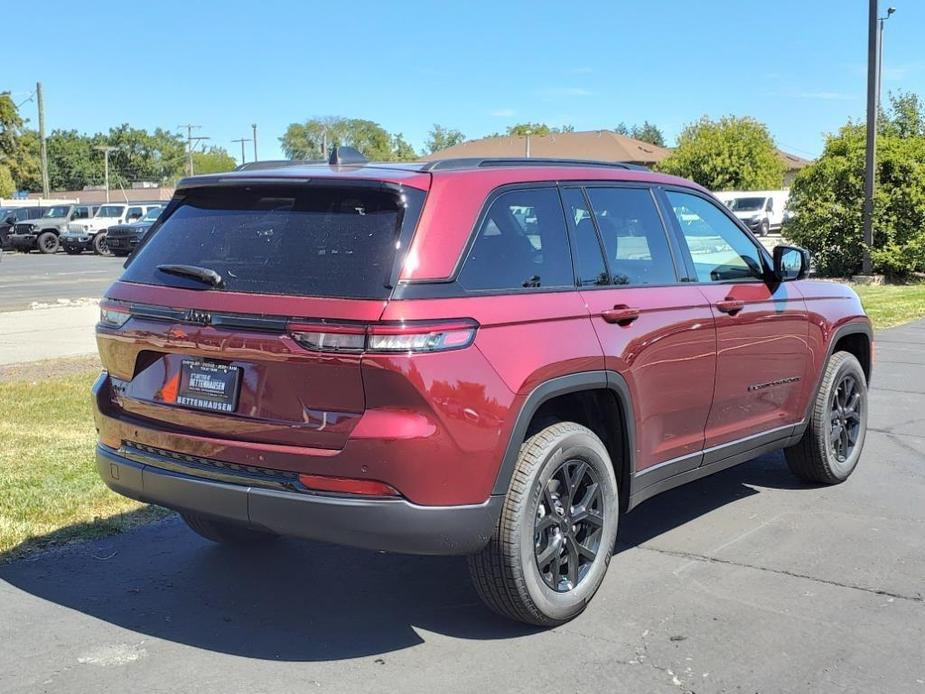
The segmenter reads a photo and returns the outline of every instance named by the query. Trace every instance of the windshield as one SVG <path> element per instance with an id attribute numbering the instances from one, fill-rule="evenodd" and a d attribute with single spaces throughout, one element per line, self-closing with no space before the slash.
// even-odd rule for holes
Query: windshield
<path id="1" fill-rule="evenodd" d="M 69 206 L 55 206 L 50 208 L 44 216 L 50 218 L 62 218 L 67 216 L 70 208 Z"/>
<path id="2" fill-rule="evenodd" d="M 152 208 L 146 213 L 140 221 L 143 222 L 152 222 L 156 221 L 160 214 L 163 208 Z"/>
<path id="3" fill-rule="evenodd" d="M 122 276 L 122 281 L 201 289 L 202 283 L 158 270 L 158 266 L 170 264 L 192 265 L 217 272 L 224 279 L 224 289 L 231 292 L 354 298 L 386 298 L 390 291 L 388 285 L 396 255 L 398 235 L 405 209 L 397 192 L 376 187 L 282 186 L 244 188 L 206 188 L 190 192 L 179 207 L 161 224 L 156 233 L 143 245 Z M 418 210 L 425 194 L 412 188 L 404 192 L 410 209 Z"/>
<path id="4" fill-rule="evenodd" d="M 124 206 L 118 205 L 102 205 L 95 216 L 105 218 L 116 218 L 121 216 L 125 208 Z"/>
<path id="5" fill-rule="evenodd" d="M 748 197 L 746 198 L 737 198 L 731 201 L 729 208 L 735 211 L 756 211 L 762 209 L 766 198 L 760 197 Z"/>

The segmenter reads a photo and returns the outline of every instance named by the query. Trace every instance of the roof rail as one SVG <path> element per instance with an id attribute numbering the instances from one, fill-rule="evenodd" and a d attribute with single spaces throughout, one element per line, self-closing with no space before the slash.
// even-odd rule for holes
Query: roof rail
<path id="1" fill-rule="evenodd" d="M 607 167 L 631 170 L 649 171 L 648 167 L 638 164 L 626 162 L 609 162 L 603 161 L 560 158 L 511 157 L 501 158 L 488 158 L 471 157 L 467 158 L 454 158 L 425 162 L 420 171 L 468 169 L 513 166 L 546 166 Z"/>

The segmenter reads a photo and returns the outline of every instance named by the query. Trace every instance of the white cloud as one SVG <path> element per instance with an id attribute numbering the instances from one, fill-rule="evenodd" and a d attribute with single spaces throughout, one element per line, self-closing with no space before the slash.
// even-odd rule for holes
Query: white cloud
<path id="1" fill-rule="evenodd" d="M 568 74 L 577 75 L 585 75 L 593 73 L 593 69 L 589 66 L 582 66 L 580 67 L 573 68 L 567 71 Z"/>
<path id="2" fill-rule="evenodd" d="M 494 117 L 510 117 L 514 116 L 516 112 L 510 108 L 502 108 L 490 112 L 490 115 Z"/>
<path id="3" fill-rule="evenodd" d="M 793 92 L 788 95 L 798 98 L 818 100 L 852 100 L 856 98 L 856 95 L 849 93 L 834 91 L 826 91 L 803 91 Z"/>

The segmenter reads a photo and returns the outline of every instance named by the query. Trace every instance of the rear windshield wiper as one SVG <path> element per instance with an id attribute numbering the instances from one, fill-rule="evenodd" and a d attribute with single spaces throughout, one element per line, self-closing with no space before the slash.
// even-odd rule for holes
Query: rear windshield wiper
<path id="1" fill-rule="evenodd" d="M 214 270 L 198 266 L 178 264 L 162 264 L 157 266 L 158 270 L 165 273 L 193 279 L 210 285 L 216 288 L 220 288 L 224 287 L 224 280 L 220 274 Z"/>

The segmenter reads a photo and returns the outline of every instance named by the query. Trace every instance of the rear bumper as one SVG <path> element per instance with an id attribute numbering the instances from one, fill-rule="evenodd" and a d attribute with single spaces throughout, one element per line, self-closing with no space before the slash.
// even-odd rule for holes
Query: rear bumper
<path id="1" fill-rule="evenodd" d="M 492 495 L 484 504 L 460 506 L 420 506 L 401 499 L 371 499 L 284 491 L 220 482 L 157 467 L 122 455 L 118 450 L 99 444 L 96 453 L 98 471 L 104 482 L 114 491 L 128 497 L 182 511 L 190 511 L 280 534 L 370 549 L 412 554 L 447 555 L 471 554 L 483 548 L 494 531 L 504 498 Z"/>

